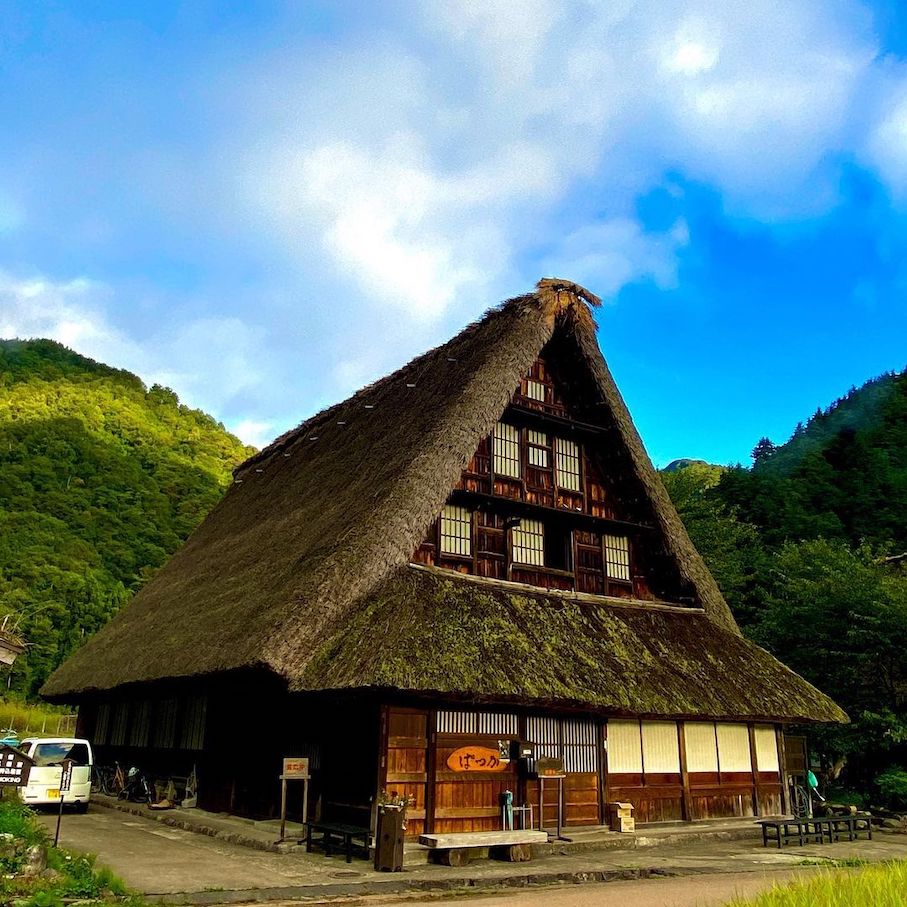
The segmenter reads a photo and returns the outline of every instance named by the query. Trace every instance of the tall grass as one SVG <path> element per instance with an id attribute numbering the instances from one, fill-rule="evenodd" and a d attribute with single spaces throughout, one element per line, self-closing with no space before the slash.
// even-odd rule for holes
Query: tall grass
<path id="1" fill-rule="evenodd" d="M 810 880 L 797 882 L 784 886 L 777 886 L 753 899 L 733 899 L 726 907 L 898 907 L 907 905 L 907 860 L 874 865 L 856 872 L 830 872 Z"/>
<path id="2" fill-rule="evenodd" d="M 27 735 L 52 735 L 63 734 L 68 735 L 74 733 L 74 721 L 69 710 L 43 703 L 30 703 L 19 701 L 13 698 L 0 698 L 0 737 L 6 736 L 9 730 L 14 730 L 21 739 Z"/>

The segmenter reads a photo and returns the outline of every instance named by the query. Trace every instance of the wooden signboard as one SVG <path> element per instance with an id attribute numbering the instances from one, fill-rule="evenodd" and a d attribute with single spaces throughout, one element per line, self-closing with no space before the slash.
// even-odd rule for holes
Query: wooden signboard
<path id="1" fill-rule="evenodd" d="M 556 757 L 539 757 L 536 761 L 536 771 L 539 776 L 550 777 L 556 777 L 565 775 L 563 759 Z"/>
<path id="2" fill-rule="evenodd" d="M 309 758 L 305 757 L 291 758 L 283 758 L 283 765 L 282 780 L 306 780 L 310 778 L 309 765 Z"/>
<path id="3" fill-rule="evenodd" d="M 19 750 L 4 743 L 0 748 L 0 786 L 15 786 L 19 787 L 27 785 L 31 768 L 34 764 L 34 760 Z"/>
<path id="4" fill-rule="evenodd" d="M 303 796 L 302 819 L 303 823 L 308 822 L 308 786 L 310 779 L 310 772 L 309 767 L 310 761 L 308 757 L 283 757 L 283 770 L 280 776 L 281 786 L 281 813 L 280 842 L 285 840 L 287 804 L 287 781 L 303 781 Z"/>
<path id="5" fill-rule="evenodd" d="M 508 767 L 508 763 L 501 759 L 500 750 L 478 745 L 467 745 L 457 749 L 447 758 L 447 767 L 454 772 L 494 772 L 503 771 Z"/>

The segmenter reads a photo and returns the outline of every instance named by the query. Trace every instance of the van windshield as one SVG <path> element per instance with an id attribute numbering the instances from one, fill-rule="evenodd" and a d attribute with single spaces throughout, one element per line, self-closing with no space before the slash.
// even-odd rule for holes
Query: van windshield
<path id="1" fill-rule="evenodd" d="M 89 765 L 88 747 L 85 743 L 37 743 L 31 757 L 35 760 L 37 766 L 59 765 L 64 759 L 70 759 L 77 765 Z"/>

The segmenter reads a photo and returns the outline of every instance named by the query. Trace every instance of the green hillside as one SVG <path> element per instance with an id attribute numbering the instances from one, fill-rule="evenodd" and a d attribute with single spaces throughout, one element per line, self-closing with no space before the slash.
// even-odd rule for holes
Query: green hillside
<path id="1" fill-rule="evenodd" d="M 94 362 L 49 340 L 0 341 L 0 612 L 18 615 L 30 649 L 14 664 L 12 687 L 32 693 L 64 656 L 107 621 L 138 587 L 168 558 L 222 495 L 233 467 L 253 452 L 209 416 L 180 404 L 172 390 L 158 386 L 147 389 L 136 375 Z"/>
<path id="2" fill-rule="evenodd" d="M 907 549 L 907 372 L 886 374 L 855 389 L 796 429 L 790 440 L 777 448 L 764 438 L 755 449 L 753 470 L 732 469 L 722 478 L 719 496 L 745 520 L 759 526 L 768 541 L 774 544 L 793 538 L 839 538 L 854 544 L 865 542 Z"/>
<path id="3" fill-rule="evenodd" d="M 780 447 L 763 438 L 753 451 L 753 468 L 723 468 L 697 463 L 661 474 L 694 542 L 717 579 L 744 632 L 838 701 L 852 717 L 851 726 L 812 732 L 817 750 L 825 755 L 832 777 L 840 770 L 844 781 L 879 802 L 894 777 L 907 792 L 907 560 L 897 557 L 907 551 L 907 372 L 877 378 L 816 414 Z"/>

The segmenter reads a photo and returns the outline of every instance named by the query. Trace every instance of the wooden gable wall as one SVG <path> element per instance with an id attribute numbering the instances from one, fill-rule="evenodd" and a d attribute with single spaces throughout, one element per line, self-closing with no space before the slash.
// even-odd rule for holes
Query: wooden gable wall
<path id="1" fill-rule="evenodd" d="M 495 469 L 495 433 L 483 438 L 451 494 L 449 504 L 468 510 L 470 550 L 454 553 L 442 543 L 441 517 L 435 520 L 413 556 L 413 561 L 489 578 L 526 583 L 548 589 L 695 605 L 690 592 L 676 581 L 676 570 L 670 570 L 635 476 L 631 474 L 614 430 L 600 412 L 594 423 L 577 419 L 576 392 L 562 379 L 543 351 L 517 387 L 501 420 L 507 427 L 507 449 L 513 475 Z M 544 563 L 525 564 L 513 555 L 513 527 L 526 519 L 544 523 Z M 618 577 L 608 563 L 609 537 L 627 540 L 628 575 Z M 579 477 L 560 468 L 576 451 Z M 518 438 L 518 455 L 513 442 Z"/>

